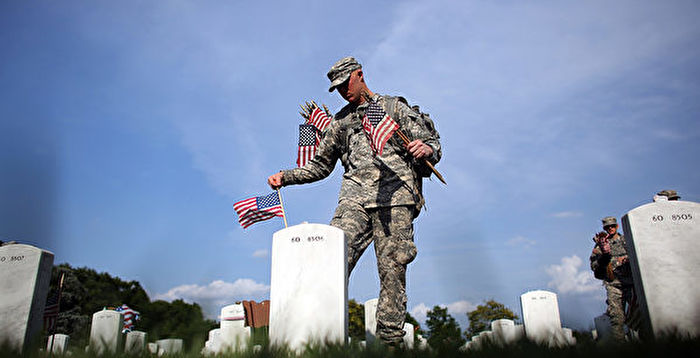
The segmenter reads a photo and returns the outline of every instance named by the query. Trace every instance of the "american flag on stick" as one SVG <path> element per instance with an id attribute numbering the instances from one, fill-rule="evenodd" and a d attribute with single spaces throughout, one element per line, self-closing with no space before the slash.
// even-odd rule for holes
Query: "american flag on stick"
<path id="1" fill-rule="evenodd" d="M 389 138 L 399 129 L 399 125 L 387 114 L 379 104 L 375 102 L 371 102 L 368 106 L 366 113 L 362 121 L 362 124 L 366 133 L 368 134 L 372 148 L 375 154 L 381 155 L 384 147 Z"/>
<path id="2" fill-rule="evenodd" d="M 233 205 L 234 209 L 239 217 L 239 222 L 244 229 L 257 222 L 267 220 L 277 216 L 283 217 L 286 220 L 278 192 L 273 192 L 272 194 L 250 198 L 237 202 Z"/>
<path id="3" fill-rule="evenodd" d="M 132 309 L 127 305 L 123 304 L 122 306 L 115 308 L 115 311 L 122 313 L 124 317 L 124 322 L 123 329 L 122 333 L 124 333 L 132 331 L 134 325 L 134 321 L 138 320 L 140 319 L 139 312 Z"/>
<path id="4" fill-rule="evenodd" d="M 302 167 L 307 164 L 308 161 L 312 159 L 315 155 L 319 141 L 316 128 L 312 125 L 308 124 L 299 125 L 298 157 L 297 162 L 298 167 Z"/>
<path id="5" fill-rule="evenodd" d="M 329 116 L 316 105 L 311 111 L 310 115 L 308 119 L 307 123 L 312 125 L 318 129 L 319 131 L 323 131 L 327 128 L 330 123 L 332 118 Z"/>
<path id="6" fill-rule="evenodd" d="M 43 321 L 43 325 L 44 329 L 48 332 L 53 332 L 55 327 L 58 316 L 60 310 L 59 305 L 59 295 L 58 291 L 51 295 L 48 299 L 44 310 Z"/>
<path id="7" fill-rule="evenodd" d="M 48 332 L 52 332 L 54 331 L 60 310 L 60 302 L 63 286 L 64 281 L 65 273 L 61 273 L 59 280 L 59 285 L 58 290 L 48 297 L 45 307 L 43 317 L 43 325 L 44 329 Z"/>

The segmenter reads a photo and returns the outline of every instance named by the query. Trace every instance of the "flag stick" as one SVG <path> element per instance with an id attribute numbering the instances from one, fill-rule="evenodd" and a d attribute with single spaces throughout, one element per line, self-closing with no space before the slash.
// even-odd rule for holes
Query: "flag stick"
<path id="1" fill-rule="evenodd" d="M 279 189 L 276 189 L 282 210 L 285 227 L 286 229 L 288 226 L 286 216 L 286 214 L 283 203 L 281 194 Z"/>
<path id="2" fill-rule="evenodd" d="M 60 314 L 60 303 L 63 286 L 64 279 L 65 273 L 61 273 L 61 275 L 59 281 L 58 293 L 57 304 L 57 309 Z M 53 350 L 55 339 L 55 327 L 56 323 L 54 323 L 53 327 L 50 328 L 49 332 L 51 340 L 51 344 L 49 350 L 49 357 L 53 356 Z M 56 317 L 56 322 L 58 319 L 58 317 Z"/>

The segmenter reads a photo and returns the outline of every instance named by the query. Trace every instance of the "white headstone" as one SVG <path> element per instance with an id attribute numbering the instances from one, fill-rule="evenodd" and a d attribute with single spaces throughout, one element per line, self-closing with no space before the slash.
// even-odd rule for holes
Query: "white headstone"
<path id="1" fill-rule="evenodd" d="M 270 318 L 269 337 L 272 345 L 287 345 L 291 350 L 299 351 L 308 343 L 322 344 L 326 342 L 345 344 L 347 340 L 348 325 L 347 296 L 347 253 L 343 231 L 337 228 L 320 224 L 301 224 L 278 231 L 273 235 L 270 300 Z"/>
<path id="2" fill-rule="evenodd" d="M 364 315 L 366 339 L 367 344 L 373 344 L 376 339 L 376 327 L 377 323 L 376 316 L 378 301 L 378 297 L 373 299 L 367 300 L 364 304 Z"/>
<path id="3" fill-rule="evenodd" d="M 0 247 L 0 323 L 0 342 L 6 342 L 13 348 L 21 351 L 33 342 L 42 328 L 44 309 L 48 293 L 54 254 L 29 245 L 19 244 L 6 244 Z"/>
<path id="4" fill-rule="evenodd" d="M 90 349 L 97 354 L 101 354 L 105 352 L 117 353 L 122 344 L 123 314 L 112 310 L 103 310 L 93 314 L 90 336 Z"/>
<path id="5" fill-rule="evenodd" d="M 158 346 L 157 344 L 153 342 L 149 342 L 147 345 L 149 353 L 154 354 L 154 355 L 158 353 Z"/>
<path id="6" fill-rule="evenodd" d="M 209 351 L 213 353 L 213 354 L 217 354 L 221 352 L 222 350 L 221 329 L 220 328 L 216 328 L 209 331 L 208 337 L 209 347 L 208 346 Z"/>
<path id="7" fill-rule="evenodd" d="M 597 339 L 604 341 L 612 338 L 612 329 L 609 315 L 604 314 L 594 318 L 594 321 Z"/>
<path id="8" fill-rule="evenodd" d="M 172 339 L 165 339 L 157 340 L 156 343 L 158 347 L 158 355 L 160 356 L 164 355 L 177 354 L 183 351 L 183 339 L 176 339 L 170 338 Z"/>
<path id="9" fill-rule="evenodd" d="M 245 326 L 245 317 L 243 305 L 239 303 L 226 306 L 222 308 L 221 312 L 220 335 L 219 334 L 220 344 L 219 351 L 242 351 L 246 349 L 249 340 L 251 336 L 251 328 Z"/>
<path id="10" fill-rule="evenodd" d="M 694 202 L 659 200 L 658 201 L 635 208 L 622 217 L 622 222 L 626 239 L 636 293 L 643 324 L 642 330 L 657 337 L 665 333 L 673 332 L 694 337 L 700 336 L 700 287 L 697 283 L 697 274 L 700 269 L 700 204 Z"/>
<path id="11" fill-rule="evenodd" d="M 47 352 L 51 352 L 54 354 L 58 354 L 60 355 L 66 353 L 67 346 L 69 341 L 69 336 L 64 334 L 55 334 L 48 337 L 46 349 Z"/>
<path id="12" fill-rule="evenodd" d="M 138 331 L 129 331 L 126 335 L 124 351 L 128 354 L 140 354 L 146 349 L 147 336 L 146 332 Z"/>
<path id="13" fill-rule="evenodd" d="M 424 350 L 429 348 L 427 340 L 422 335 L 418 334 L 416 336 L 418 343 L 418 347 L 416 347 L 420 350 Z"/>
<path id="14" fill-rule="evenodd" d="M 527 338 L 539 343 L 548 343 L 561 332 L 561 324 L 557 298 L 556 293 L 540 290 L 523 293 L 520 298 L 523 321 Z"/>
<path id="15" fill-rule="evenodd" d="M 405 333 L 403 340 L 404 347 L 407 349 L 413 349 L 414 347 L 414 328 L 413 324 L 409 323 L 404 323 L 404 325 L 403 329 Z"/>
<path id="16" fill-rule="evenodd" d="M 516 342 L 516 333 L 515 324 L 513 320 L 507 319 L 499 319 L 491 322 L 491 330 L 493 333 L 493 338 L 494 343 L 499 344 L 510 344 Z"/>
<path id="17" fill-rule="evenodd" d="M 567 345 L 575 345 L 577 341 L 576 342 L 576 338 L 573 336 L 573 332 L 572 329 L 568 328 L 563 328 L 564 336 Z"/>

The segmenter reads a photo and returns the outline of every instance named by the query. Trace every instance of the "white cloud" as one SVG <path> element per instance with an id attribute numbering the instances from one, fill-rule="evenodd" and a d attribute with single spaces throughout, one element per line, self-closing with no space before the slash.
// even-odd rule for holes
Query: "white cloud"
<path id="1" fill-rule="evenodd" d="M 581 212 L 575 211 L 563 211 L 561 212 L 554 213 L 550 216 L 557 218 L 566 218 L 581 217 L 583 214 Z"/>
<path id="2" fill-rule="evenodd" d="M 457 301 L 446 305 L 447 309 L 448 307 L 448 312 L 453 316 L 459 315 L 463 315 L 475 309 L 476 309 L 476 305 L 470 302 L 465 300 Z"/>
<path id="3" fill-rule="evenodd" d="M 536 240 L 528 239 L 522 236 L 517 236 L 507 241 L 507 245 L 510 246 L 522 246 L 526 248 L 529 248 L 536 244 Z"/>
<path id="4" fill-rule="evenodd" d="M 449 314 L 462 324 L 466 321 L 466 313 L 475 309 L 477 305 L 465 300 L 461 300 L 446 304 L 439 304 L 438 306 L 448 309 L 448 314 Z M 423 327 L 427 318 L 427 312 L 433 308 L 433 306 L 429 307 L 424 303 L 422 302 L 410 309 L 410 313 Z"/>
<path id="5" fill-rule="evenodd" d="M 551 265 L 545 269 L 546 273 L 551 277 L 548 287 L 553 288 L 564 295 L 568 293 L 575 294 L 592 293 L 600 290 L 601 285 L 594 278 L 590 270 L 585 267 L 581 270 L 583 262 L 581 258 L 576 255 L 569 257 L 562 257 L 560 265 Z"/>
<path id="6" fill-rule="evenodd" d="M 267 258 L 269 255 L 269 251 L 266 249 L 259 249 L 261 250 L 257 250 L 251 255 L 255 258 Z"/>
<path id="7" fill-rule="evenodd" d="M 426 304 L 422 302 L 410 309 L 410 313 L 420 324 L 424 323 L 427 317 L 427 313 L 431 308 L 425 305 Z"/>
<path id="8" fill-rule="evenodd" d="M 253 299 L 258 300 L 265 298 L 269 295 L 270 286 L 247 278 L 238 279 L 233 282 L 226 282 L 222 280 L 216 280 L 206 285 L 201 285 L 193 284 L 176 286 L 164 293 L 156 294 L 153 298 L 159 300 L 172 301 L 176 299 L 181 299 L 187 302 L 196 302 L 201 306 L 206 316 L 212 318 L 216 318 L 221 307 L 225 305 L 235 303 L 236 301 Z"/>

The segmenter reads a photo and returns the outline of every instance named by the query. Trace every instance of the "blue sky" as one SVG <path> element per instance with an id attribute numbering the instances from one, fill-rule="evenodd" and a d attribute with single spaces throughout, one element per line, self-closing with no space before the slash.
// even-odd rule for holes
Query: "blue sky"
<path id="1" fill-rule="evenodd" d="M 220 306 L 242 299 L 266 299 L 269 293 L 271 235 L 284 226 L 278 219 L 241 229 L 231 207 L 236 200 L 268 192 L 266 176 L 294 165 L 299 103 L 313 99 L 338 111 L 344 101 L 327 90 L 326 70 L 339 58 L 352 54 L 363 64 L 368 85 L 375 92 L 404 96 L 432 115 L 443 139 L 444 155 L 438 166 L 450 185 L 426 181 L 427 208 L 415 222 L 418 257 L 408 270 L 409 310 L 420 319 L 433 305 L 446 305 L 465 328 L 467 311 L 491 297 L 519 312 L 518 296 L 531 289 L 557 291 L 564 325 L 585 329 L 604 309 L 603 289 L 587 269 L 592 236 L 604 215 L 618 216 L 650 200 L 655 192 L 669 187 L 679 191 L 684 200 L 700 201 L 698 158 L 700 154 L 700 24 L 696 20 L 700 5 L 692 1 L 491 2 L 463 1 L 334 3 L 325 1 L 292 2 L 139 1 L 111 2 L 63 1 L 4 1 L 0 6 L 0 237 L 37 245 L 55 253 L 57 262 L 89 267 L 142 283 L 152 298 L 196 300 L 214 318 Z M 338 167 L 329 178 L 318 183 L 282 189 L 290 225 L 304 221 L 328 223 L 335 207 L 342 169 Z M 349 296 L 361 302 L 377 296 L 379 285 L 372 251 L 363 257 L 350 281 Z"/>

